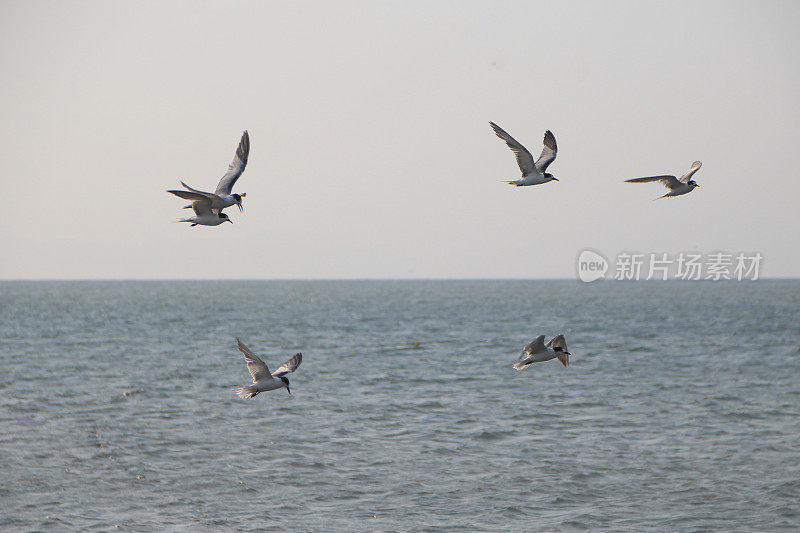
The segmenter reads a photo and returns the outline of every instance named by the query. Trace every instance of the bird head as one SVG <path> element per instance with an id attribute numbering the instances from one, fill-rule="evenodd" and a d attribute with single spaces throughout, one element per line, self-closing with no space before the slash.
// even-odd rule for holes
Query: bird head
<path id="1" fill-rule="evenodd" d="M 240 210 L 240 212 L 243 211 L 242 201 L 242 197 L 247 195 L 246 194 L 237 194 L 235 193 L 231 195 L 235 200 L 237 205 Z"/>
<path id="2" fill-rule="evenodd" d="M 281 376 L 280 378 L 287 390 L 290 395 L 291 393 L 289 385 L 289 380 L 285 377 Z"/>
<path id="3" fill-rule="evenodd" d="M 695 187 L 699 187 L 699 186 L 694 180 L 690 180 L 687 184 L 694 188 Z"/>
<path id="4" fill-rule="evenodd" d="M 549 173 L 545 173 L 544 176 L 544 177 L 548 179 L 548 181 L 559 181 L 559 180 Z"/>
<path id="5" fill-rule="evenodd" d="M 227 214 L 220 212 L 219 214 L 219 218 L 224 221 L 226 221 L 232 223 L 232 221 L 228 216 Z"/>

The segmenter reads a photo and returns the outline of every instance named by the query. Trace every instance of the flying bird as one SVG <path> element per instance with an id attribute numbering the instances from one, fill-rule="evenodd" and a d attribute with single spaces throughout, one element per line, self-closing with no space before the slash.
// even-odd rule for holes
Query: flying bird
<path id="1" fill-rule="evenodd" d="M 245 130 L 242 136 L 234 157 L 228 168 L 227 172 L 220 180 L 214 193 L 206 192 L 195 189 L 191 187 L 182 181 L 180 182 L 188 191 L 168 191 L 183 198 L 195 200 L 190 193 L 203 195 L 211 199 L 211 208 L 218 212 L 233 205 L 237 205 L 241 211 L 243 210 L 242 203 L 242 198 L 246 196 L 246 193 L 238 194 L 232 192 L 232 188 L 245 169 L 248 159 L 250 146 L 249 133 Z M 191 204 L 184 207 L 187 208 L 193 207 Z"/>
<path id="2" fill-rule="evenodd" d="M 538 160 L 534 161 L 530 152 L 523 146 L 495 123 L 489 122 L 496 135 L 505 142 L 514 153 L 522 174 L 521 179 L 507 181 L 507 183 L 518 186 L 527 186 L 545 183 L 553 180 L 558 181 L 552 174 L 544 172 L 555 159 L 557 154 L 557 147 L 555 137 L 551 131 L 547 130 L 544 135 L 544 147 Z"/>
<path id="3" fill-rule="evenodd" d="M 569 358 L 570 354 L 567 347 L 564 335 L 558 335 L 553 338 L 545 345 L 544 341 L 545 335 L 540 335 L 533 341 L 524 347 L 523 351 L 518 361 L 512 365 L 518 371 L 524 370 L 534 363 L 546 361 L 556 358 L 567 368 L 569 365 Z"/>
<path id="4" fill-rule="evenodd" d="M 195 217 L 181 219 L 177 222 L 188 222 L 192 227 L 197 225 L 212 226 L 217 226 L 227 221 L 232 223 L 227 214 L 212 209 L 212 200 L 206 196 L 200 194 L 192 193 L 194 195 L 192 204 L 190 206 L 195 212 Z M 189 192 L 187 191 L 177 191 L 169 190 L 174 194 L 178 192 Z"/>
<path id="5" fill-rule="evenodd" d="M 240 387 L 237 388 L 237 395 L 241 398 L 251 398 L 263 392 L 280 388 L 285 387 L 290 394 L 289 380 L 285 376 L 290 373 L 295 371 L 302 361 L 302 353 L 297 353 L 282 365 L 274 372 L 270 373 L 267 365 L 238 339 L 236 339 L 239 350 L 243 353 L 249 371 L 253 379 L 253 385 Z"/>
<path id="6" fill-rule="evenodd" d="M 695 181 L 690 178 L 701 168 L 702 164 L 700 161 L 695 161 L 692 165 L 688 172 L 679 179 L 675 176 L 671 175 L 666 175 L 637 178 L 625 180 L 626 182 L 635 183 L 641 183 L 658 181 L 670 189 L 670 192 L 656 199 L 682 195 L 690 192 L 695 188 L 700 186 Z"/>

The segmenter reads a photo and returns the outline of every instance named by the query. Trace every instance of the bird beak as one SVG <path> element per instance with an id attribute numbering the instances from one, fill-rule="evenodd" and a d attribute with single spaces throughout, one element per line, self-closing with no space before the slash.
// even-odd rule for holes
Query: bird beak
<path id="1" fill-rule="evenodd" d="M 233 223 L 231 219 L 227 218 L 229 219 L 226 219 L 228 222 Z"/>
<path id="2" fill-rule="evenodd" d="M 695 186 L 696 187 L 700 187 L 697 183 Z"/>
<path id="3" fill-rule="evenodd" d="M 240 210 L 241 213 L 243 211 L 243 207 L 241 202 L 238 202 L 237 205 Z"/>
<path id="4" fill-rule="evenodd" d="M 554 181 L 561 181 L 556 178 L 553 178 Z"/>
<path id="5" fill-rule="evenodd" d="M 287 387 L 287 391 L 290 395 L 291 393 L 290 388 L 287 386 L 286 389 Z"/>

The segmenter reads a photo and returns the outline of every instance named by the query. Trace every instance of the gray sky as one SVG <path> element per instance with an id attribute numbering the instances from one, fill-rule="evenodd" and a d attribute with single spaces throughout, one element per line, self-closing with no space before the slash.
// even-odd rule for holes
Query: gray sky
<path id="1" fill-rule="evenodd" d="M 800 36 L 800 4 L 793 2 L 294 2 L 1 2 L 0 9 L 1 106 L 0 147 L 6 203 L 0 234 L 6 251 L 0 258 L 0 278 L 378 278 L 473 277 L 574 278 L 577 253 L 588 246 L 610 256 L 619 252 L 760 251 L 764 257 L 762 276 L 800 277 L 798 152 L 800 145 Z M 228 209 L 234 224 L 193 228 L 173 222 L 185 214 L 183 201 L 164 192 L 182 180 L 211 191 L 225 171 L 244 128 L 251 133 L 250 161 L 235 190 L 246 193 L 244 214 Z M 519 176 L 512 154 L 487 126 L 494 120 L 538 156 L 545 128 L 555 133 L 560 154 L 549 170 L 562 181 L 519 189 L 500 183 Z M 651 201 L 664 192 L 658 184 L 630 185 L 625 178 L 664 173 L 682 175 L 697 158 L 705 164 L 695 178 L 702 187 L 681 198 Z"/>

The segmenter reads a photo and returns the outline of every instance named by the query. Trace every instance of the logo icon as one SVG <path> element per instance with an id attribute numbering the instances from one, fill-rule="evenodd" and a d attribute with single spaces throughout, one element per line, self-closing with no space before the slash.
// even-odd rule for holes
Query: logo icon
<path id="1" fill-rule="evenodd" d="M 592 250 L 586 249 L 579 254 L 577 261 L 577 268 L 579 279 L 584 282 L 591 282 L 604 277 L 609 267 L 609 264 L 606 258 L 600 254 Z"/>

